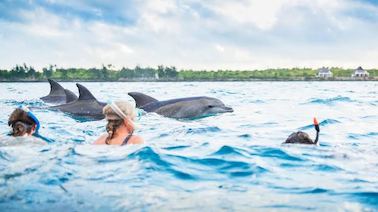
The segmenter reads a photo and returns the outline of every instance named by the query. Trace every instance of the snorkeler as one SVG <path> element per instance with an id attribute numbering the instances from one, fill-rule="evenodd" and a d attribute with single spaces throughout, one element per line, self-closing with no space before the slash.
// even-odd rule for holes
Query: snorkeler
<path id="1" fill-rule="evenodd" d="M 318 122 L 316 118 L 314 118 L 313 123 L 314 121 L 314 125 L 316 132 L 316 137 L 314 141 L 311 139 L 307 133 L 300 131 L 296 132 L 291 134 L 284 143 L 285 144 L 289 143 L 304 144 L 312 144 L 316 145 L 318 143 L 319 135 L 320 130 Z"/>
<path id="2" fill-rule="evenodd" d="M 18 108 L 13 111 L 10 116 L 8 120 L 8 125 L 13 128 L 10 134 L 10 135 L 16 137 L 24 137 L 31 136 L 38 133 L 40 126 L 39 120 L 36 117 L 28 108 L 24 107 L 21 108 Z"/>
<path id="3" fill-rule="evenodd" d="M 133 144 L 139 144 L 143 143 L 142 137 L 133 134 L 135 129 L 134 121 L 136 116 L 136 109 L 128 102 L 124 101 L 120 101 L 106 105 L 103 109 L 103 113 L 105 117 L 108 122 L 106 128 L 107 133 L 99 137 L 94 143 L 95 144 L 120 145 Z"/>

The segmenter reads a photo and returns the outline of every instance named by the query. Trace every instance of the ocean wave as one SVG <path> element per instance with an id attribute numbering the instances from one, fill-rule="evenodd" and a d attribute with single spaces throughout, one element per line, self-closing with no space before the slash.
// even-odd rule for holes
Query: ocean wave
<path id="1" fill-rule="evenodd" d="M 350 99 L 352 98 L 341 96 L 335 96 L 337 97 L 327 98 L 313 98 L 309 99 L 307 103 L 305 104 L 320 104 L 329 105 L 333 105 L 337 103 L 342 103 L 340 102 L 348 103 L 355 102 L 355 100 Z"/>
<path id="2" fill-rule="evenodd" d="M 377 207 L 378 203 L 378 192 L 376 191 L 357 191 L 355 192 L 351 192 L 337 193 L 340 195 L 344 195 L 348 196 L 352 199 L 357 199 L 361 202 L 371 205 L 375 208 Z"/>
<path id="3" fill-rule="evenodd" d="M 186 145 L 180 145 L 176 146 L 164 147 L 162 149 L 170 150 L 185 149 L 190 147 L 192 146 Z"/>
<path id="4" fill-rule="evenodd" d="M 150 147 L 145 147 L 129 155 L 128 158 L 133 159 L 137 159 L 142 161 L 144 162 L 146 170 L 167 172 L 182 180 L 194 180 L 197 178 L 196 177 L 190 174 L 180 170 L 174 168 L 174 164 L 169 162 L 165 159 L 164 159 L 156 152 Z"/>
<path id="5" fill-rule="evenodd" d="M 218 173 L 225 174 L 236 177 L 242 177 L 269 172 L 268 169 L 258 165 L 250 163 L 239 161 L 235 161 L 223 159 L 215 158 L 201 158 L 195 159 L 191 158 L 187 158 L 191 162 L 197 164 L 203 165 L 207 167 L 211 167 L 216 169 L 214 171 Z"/>
<path id="6" fill-rule="evenodd" d="M 240 151 L 239 149 L 229 146 L 222 146 L 220 149 L 210 155 L 227 155 L 240 156 L 244 156 Z"/>
<path id="7" fill-rule="evenodd" d="M 164 154 L 160 155 L 155 152 L 152 148 L 147 147 L 142 150 L 135 153 L 130 157 L 134 158 L 138 158 L 146 162 L 148 161 L 151 169 L 153 169 L 168 172 L 181 179 L 185 179 L 190 180 L 201 178 L 200 176 L 207 178 L 216 175 L 226 175 L 236 177 L 244 177 L 257 174 L 261 174 L 269 171 L 265 168 L 255 164 L 239 161 L 216 158 L 217 154 L 212 157 L 200 158 L 196 158 L 179 155 L 172 155 Z M 151 161 L 153 165 L 150 163 Z"/>
<path id="8" fill-rule="evenodd" d="M 341 123 L 341 122 L 335 119 L 324 119 L 326 120 L 322 120 L 319 124 L 319 126 L 323 127 L 325 126 Z M 312 129 L 315 127 L 313 126 L 315 125 L 311 124 L 309 125 L 308 125 L 298 128 L 298 130 L 307 130 Z"/>
<path id="9" fill-rule="evenodd" d="M 291 155 L 282 150 L 277 148 L 270 147 L 252 146 L 254 147 L 250 147 L 250 148 L 253 152 L 249 154 L 262 157 L 271 158 L 278 158 L 283 160 L 296 161 L 303 161 L 305 160 L 300 157 Z"/>

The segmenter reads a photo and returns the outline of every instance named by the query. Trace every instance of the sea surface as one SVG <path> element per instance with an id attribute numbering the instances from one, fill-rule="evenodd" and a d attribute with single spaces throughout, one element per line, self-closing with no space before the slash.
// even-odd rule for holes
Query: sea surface
<path id="1" fill-rule="evenodd" d="M 38 98 L 49 94 L 49 83 L 41 83 L 0 83 L 0 211 L 166 211 L 170 210 L 193 211 L 378 211 L 378 82 L 160 82 L 84 83 L 100 101 L 124 100 L 133 101 L 126 93 L 133 91 L 143 92 L 160 100 L 173 98 L 205 95 L 221 99 L 227 105 L 233 107 L 234 112 L 195 120 L 177 120 L 163 117 L 156 114 L 146 114 L 139 117 L 137 133 L 145 139 L 145 145 L 111 146 L 99 146 L 91 145 L 96 138 L 105 132 L 105 121 L 91 121 L 74 118 L 67 114 L 47 109 L 48 105 Z M 7 124 L 8 115 L 19 105 L 30 106 L 43 125 L 39 133 L 51 139 L 51 143 L 44 145 L 31 139 L 13 139 L 6 135 L 10 130 Z M 291 132 L 302 130 L 315 137 L 312 120 L 316 116 L 320 123 L 320 145 L 282 145 Z M 75 83 L 62 83 L 63 86 L 77 93 Z"/>

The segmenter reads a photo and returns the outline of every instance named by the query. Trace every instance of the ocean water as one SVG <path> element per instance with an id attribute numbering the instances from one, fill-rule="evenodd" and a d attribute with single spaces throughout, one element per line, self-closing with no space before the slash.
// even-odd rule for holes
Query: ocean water
<path id="1" fill-rule="evenodd" d="M 38 98 L 49 93 L 49 83 L 0 83 L 0 90 L 0 145 L 0 211 L 42 211 L 46 210 L 71 211 L 154 211 L 158 210 L 213 211 L 378 211 L 378 82 L 169 82 L 126 82 L 121 83 L 83 83 L 100 100 L 132 100 L 126 93 L 132 91 L 143 92 L 161 100 L 173 98 L 205 95 L 221 99 L 225 104 L 234 108 L 234 113 L 223 114 L 196 120 L 178 120 L 162 117 L 156 114 L 147 114 L 140 117 L 137 133 L 145 139 L 145 145 L 115 146 L 95 146 L 90 144 L 105 131 L 105 121 L 88 121 L 74 119 L 67 114 L 46 109 L 47 105 Z M 21 103 L 32 108 L 43 124 L 40 133 L 54 141 L 46 146 L 24 140 L 11 140 L 6 135 L 9 131 L 7 124 L 8 114 Z M 311 125 L 313 117 L 317 117 L 320 123 L 320 146 L 298 145 L 281 145 L 291 132 L 302 130 L 315 137 L 315 131 Z M 61 83 L 65 87 L 77 92 L 75 83 Z"/>

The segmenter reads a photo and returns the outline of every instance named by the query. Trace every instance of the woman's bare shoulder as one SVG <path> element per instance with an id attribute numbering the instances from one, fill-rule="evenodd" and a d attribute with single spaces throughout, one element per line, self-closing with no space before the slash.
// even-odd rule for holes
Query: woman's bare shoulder
<path id="1" fill-rule="evenodd" d="M 144 141 L 142 137 L 138 135 L 133 135 L 130 140 L 129 143 L 132 144 L 140 144 L 144 143 Z"/>
<path id="2" fill-rule="evenodd" d="M 102 135 L 98 138 L 96 140 L 93 144 L 98 145 L 105 144 L 105 141 L 108 135 L 108 133 L 107 135 L 106 133 Z"/>

